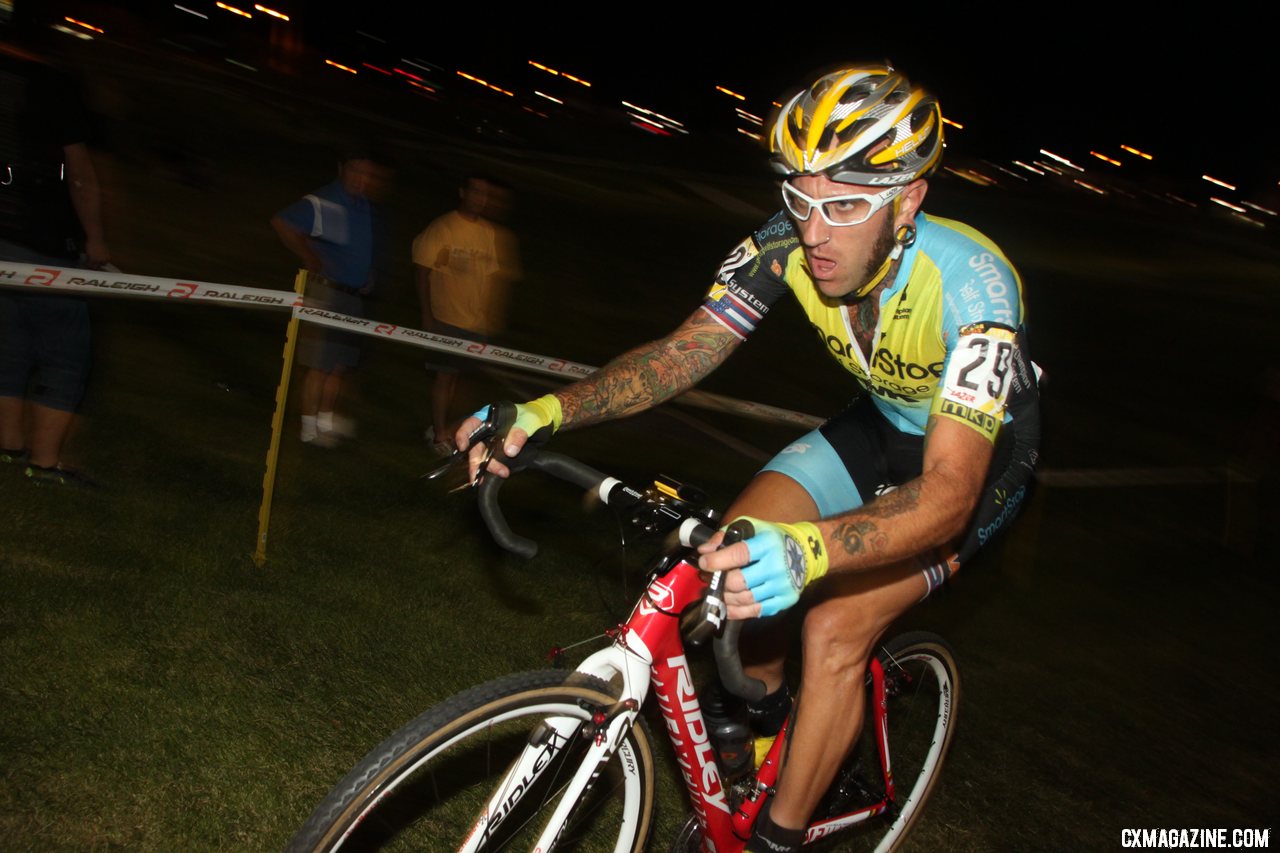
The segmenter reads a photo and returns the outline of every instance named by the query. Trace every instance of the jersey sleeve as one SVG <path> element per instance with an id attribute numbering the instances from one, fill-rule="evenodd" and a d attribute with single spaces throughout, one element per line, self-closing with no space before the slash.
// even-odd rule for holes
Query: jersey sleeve
<path id="1" fill-rule="evenodd" d="M 769 241 L 768 237 L 789 234 L 791 244 L 795 242 L 792 226 L 783 213 L 774 217 L 763 227 L 737 245 L 726 257 L 717 272 L 715 281 L 704 298 L 701 308 L 739 339 L 745 340 L 788 288 L 783 278 L 785 252 L 779 254 L 779 250 L 786 239 Z"/>
<path id="2" fill-rule="evenodd" d="M 347 209 L 340 203 L 324 198 L 321 194 L 325 190 L 321 190 L 316 193 L 309 194 L 285 208 L 278 213 L 279 218 L 292 228 L 310 238 L 341 246 L 348 245 L 351 241 L 351 217 Z"/>
<path id="3" fill-rule="evenodd" d="M 315 217 L 315 209 L 306 197 L 303 197 L 277 212 L 276 216 L 294 230 L 309 237 L 312 236 L 316 224 Z"/>
<path id="4" fill-rule="evenodd" d="M 1011 264 L 999 253 L 975 242 L 972 253 L 963 253 L 943 268 L 943 311 L 942 336 L 947 353 L 939 386 L 931 404 L 930 416 L 957 421 L 975 430 L 994 443 L 1006 419 L 1010 393 L 1025 376 L 1019 331 L 1022 321 L 1021 281 Z"/>

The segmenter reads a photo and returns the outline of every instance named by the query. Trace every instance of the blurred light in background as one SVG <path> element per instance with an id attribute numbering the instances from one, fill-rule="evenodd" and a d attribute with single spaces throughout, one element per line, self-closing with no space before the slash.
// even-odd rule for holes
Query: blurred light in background
<path id="1" fill-rule="evenodd" d="M 628 109 L 630 117 L 638 119 L 648 125 L 652 124 L 665 130 L 673 130 L 687 135 L 688 131 L 684 127 L 683 123 L 657 112 L 626 101 L 621 101 L 622 105 Z"/>
<path id="2" fill-rule="evenodd" d="M 1153 156 L 1149 154 L 1127 145 L 1121 145 L 1120 148 L 1129 153 L 1140 157 L 1149 161 L 1153 160 Z"/>
<path id="3" fill-rule="evenodd" d="M 208 21 L 208 15 L 178 4 L 174 4 L 174 8 L 180 11 L 200 18 Z"/>
<path id="4" fill-rule="evenodd" d="M 105 34 L 104 30 L 100 28 L 67 16 L 63 20 L 75 25 L 99 34 Z"/>
<path id="5" fill-rule="evenodd" d="M 996 185 L 997 181 L 973 169 L 959 169 L 949 166 L 944 166 L 945 170 L 958 177 L 969 182 L 983 187 Z"/>
<path id="6" fill-rule="evenodd" d="M 991 163 L 990 161 L 984 161 L 994 168 L 1011 176 L 1019 180 L 1026 182 L 1028 179 L 1023 175 L 1017 173 L 1005 167 L 995 163 Z"/>
<path id="7" fill-rule="evenodd" d="M 88 33 L 78 29 L 73 29 L 60 23 L 54 23 L 51 28 L 58 32 L 75 37 L 82 40 L 93 40 L 93 36 Z"/>
<path id="8" fill-rule="evenodd" d="M 255 4 L 253 8 L 257 11 L 286 22 L 290 22 L 290 16 L 270 8 L 257 4 Z"/>
<path id="9" fill-rule="evenodd" d="M 325 59 L 324 62 L 328 65 L 355 75 L 359 72 L 355 69 L 329 59 Z"/>
<path id="10" fill-rule="evenodd" d="M 1254 210 L 1271 216 L 1278 216 L 1277 212 L 1267 208 L 1245 200 L 1242 204 Z"/>
<path id="11" fill-rule="evenodd" d="M 237 15 L 247 18 L 252 18 L 252 14 L 246 11 L 219 1 L 214 4 L 219 8 Z"/>
<path id="12" fill-rule="evenodd" d="M 491 90 L 505 95 L 510 97 L 514 97 L 514 93 L 465 72 L 458 70 L 457 75 L 483 86 Z M 398 73 L 403 73 L 407 76 L 413 76 L 397 69 Z"/>
<path id="13" fill-rule="evenodd" d="M 722 86 L 716 85 L 715 90 L 724 93 L 741 101 L 745 101 L 745 96 L 742 95 Z"/>
<path id="14" fill-rule="evenodd" d="M 1201 175 L 1202 179 L 1214 184 L 1230 190 L 1235 191 L 1237 187 L 1223 181 L 1207 175 Z"/>
<path id="15" fill-rule="evenodd" d="M 1055 161 L 1083 173 L 1085 170 L 1068 159 L 1045 149 L 1040 149 L 1038 152 Z"/>
<path id="16" fill-rule="evenodd" d="M 590 88 L 592 84 L 585 80 L 566 72 L 554 69 L 532 60 L 528 60 L 528 64 L 536 68 L 552 75 L 561 77 L 584 86 Z"/>
<path id="17" fill-rule="evenodd" d="M 1096 151 L 1090 151 L 1089 153 L 1093 156 L 1099 159 L 1118 167 L 1122 165 L 1121 162 Z"/>

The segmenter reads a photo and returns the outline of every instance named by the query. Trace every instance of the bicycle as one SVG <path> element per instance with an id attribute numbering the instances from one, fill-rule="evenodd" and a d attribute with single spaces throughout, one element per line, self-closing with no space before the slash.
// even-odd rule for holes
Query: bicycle
<path id="1" fill-rule="evenodd" d="M 288 851 L 393 849 L 522 850 L 607 850 L 636 853 L 646 848 L 652 828 L 656 784 L 653 738 L 640 710 L 652 691 L 665 724 L 694 813 L 669 847 L 673 851 L 740 852 L 761 809 L 772 794 L 789 726 L 784 725 L 760 767 L 726 779 L 705 723 L 684 647 L 715 636 L 714 651 L 724 685 L 733 693 L 758 700 L 766 688 L 742 672 L 735 643 L 741 623 L 726 621 L 718 574 L 708 579 L 686 555 L 715 533 L 713 513 L 698 506 L 678 483 L 662 480 L 643 493 L 563 455 L 525 450 L 519 467 L 540 470 L 592 490 L 639 525 L 660 532 L 677 529 L 684 550 L 660 558 L 629 618 L 609 634 L 613 642 L 568 672 L 552 670 L 510 675 L 460 693 L 426 712 L 384 740 L 332 789 L 291 841 Z M 940 637 L 916 631 L 885 642 L 867 669 L 868 719 L 862 735 L 807 829 L 806 845 L 835 836 L 880 851 L 897 849 L 910 832 L 935 784 L 954 734 L 960 681 L 952 650 Z M 511 532 L 496 502 L 501 479 L 489 476 L 480 483 L 480 510 L 496 540 L 506 549 L 530 555 L 537 545 Z"/>

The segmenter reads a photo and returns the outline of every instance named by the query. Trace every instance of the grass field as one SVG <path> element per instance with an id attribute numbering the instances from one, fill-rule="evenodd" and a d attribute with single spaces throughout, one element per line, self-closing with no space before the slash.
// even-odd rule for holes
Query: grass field
<path id="1" fill-rule="evenodd" d="M 531 563 L 501 554 L 484 537 L 469 499 L 417 478 L 433 462 L 420 437 L 428 411 L 420 352 L 384 343 L 371 348 L 352 406 L 361 436 L 336 453 L 302 447 L 288 418 L 266 567 L 250 563 L 285 318 L 246 310 L 116 300 L 95 302 L 95 374 L 72 455 L 103 483 L 96 491 L 41 490 L 0 469 L 0 833 L 6 849 L 277 850 L 334 781 L 392 729 L 461 688 L 505 673 L 546 666 L 546 650 L 592 636 L 617 620 L 639 588 L 639 554 L 622 561 L 607 513 L 582 513 L 572 488 L 526 480 L 507 487 L 512 525 L 544 543 Z M 1124 826 L 1268 826 L 1275 816 L 1276 584 L 1261 544 L 1277 519 L 1271 490 L 1195 485 L 1040 490 L 1017 530 L 907 620 L 945 633 L 957 648 L 966 680 L 960 740 L 916 843 L 923 850 L 1071 850 L 1115 847 Z M 1238 466 L 1274 486 L 1276 468 L 1247 467 L 1266 418 L 1264 382 L 1277 363 L 1276 241 L 1217 222 L 1151 216 L 1089 199 L 981 191 L 938 180 L 929 207 L 988 231 L 1018 264 L 1027 283 L 1035 357 L 1047 368 L 1045 468 Z M 484 166 L 514 183 L 527 277 L 515 294 L 510 344 L 594 364 L 668 329 L 695 306 L 711 269 L 771 202 L 767 183 L 734 175 L 683 173 L 639 163 L 581 162 L 492 148 L 391 121 L 380 127 L 402 163 L 391 207 L 395 253 L 373 314 L 381 320 L 416 325 L 407 251 L 413 234 L 450 205 L 457 172 Z M 332 148 L 353 113 L 187 70 L 156 83 L 144 67 L 96 56 L 96 68 L 130 106 L 132 144 L 104 159 L 117 264 L 129 272 L 288 288 L 293 264 L 265 225 L 274 210 L 328 179 Z M 723 507 L 757 464 L 662 411 L 558 439 L 559 448 L 636 482 L 662 470 L 703 486 Z M 797 312 L 781 310 L 708 388 L 827 416 L 846 402 L 851 384 L 822 355 Z M 162 127 L 200 147 L 201 182 L 138 155 Z M 793 433 L 716 414 L 697 418 L 767 452 Z M 477 375 L 466 390 L 466 404 L 525 393 L 526 384 Z M 665 789 L 655 851 L 686 816 L 677 790 Z M 1258 530 L 1223 547 L 1225 527 Z"/>

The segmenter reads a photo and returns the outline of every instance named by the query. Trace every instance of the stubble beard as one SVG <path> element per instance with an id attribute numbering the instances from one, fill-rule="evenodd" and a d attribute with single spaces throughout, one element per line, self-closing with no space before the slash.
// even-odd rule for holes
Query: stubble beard
<path id="1" fill-rule="evenodd" d="M 854 296 L 871 281 L 894 248 L 894 238 L 893 221 L 891 217 L 886 217 L 881 231 L 873 245 L 872 251 L 857 285 L 846 298 L 846 302 L 855 302 L 865 298 L 878 289 L 890 278 L 887 274 L 873 290 L 862 297 Z"/>

